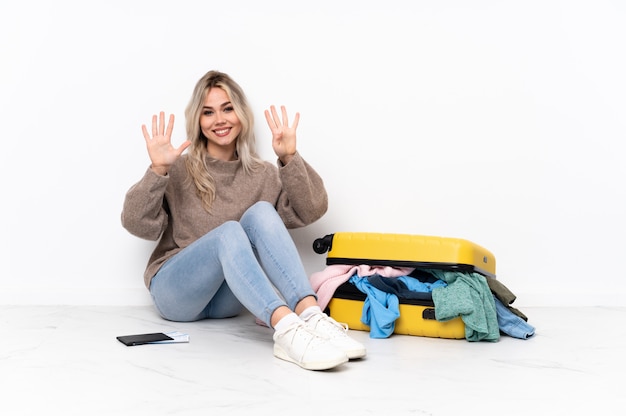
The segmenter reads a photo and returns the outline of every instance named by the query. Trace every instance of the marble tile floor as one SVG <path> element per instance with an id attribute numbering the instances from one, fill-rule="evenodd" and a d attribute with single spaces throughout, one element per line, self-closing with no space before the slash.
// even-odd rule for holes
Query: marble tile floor
<path id="1" fill-rule="evenodd" d="M 255 324 L 252 316 L 247 314 L 233 319 L 178 323 L 161 320 L 151 306 L 0 306 L 0 414 L 5 415 L 254 415 L 475 415 L 626 415 L 626 403 L 623 380 L 626 368 L 626 308 L 593 307 L 571 308 L 522 308 L 537 329 L 536 336 L 526 341 L 503 336 L 498 343 L 471 343 L 464 340 L 450 340 L 395 335 L 387 339 L 370 339 L 367 332 L 351 331 L 352 335 L 366 344 L 369 355 L 364 359 L 350 362 L 334 370 L 321 372 L 308 371 L 272 357 L 272 330 Z M 190 343 L 126 347 L 115 339 L 118 335 L 179 330 L 190 334 Z"/>

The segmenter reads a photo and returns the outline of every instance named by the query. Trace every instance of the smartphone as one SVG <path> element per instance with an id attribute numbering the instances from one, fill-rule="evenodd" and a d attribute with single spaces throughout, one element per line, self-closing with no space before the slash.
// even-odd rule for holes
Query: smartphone
<path id="1" fill-rule="evenodd" d="M 171 337 L 163 333 L 149 333 L 145 334 L 139 334 L 133 335 L 117 336 L 116 338 L 121 342 L 127 346 L 132 346 L 148 344 L 154 342 L 160 341 L 173 340 Z"/>

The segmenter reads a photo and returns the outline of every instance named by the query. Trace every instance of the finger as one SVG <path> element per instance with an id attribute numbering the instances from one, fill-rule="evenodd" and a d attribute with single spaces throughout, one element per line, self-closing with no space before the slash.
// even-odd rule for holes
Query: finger
<path id="1" fill-rule="evenodd" d="M 145 140 L 148 141 L 151 139 L 151 138 L 148 132 L 146 125 L 145 124 L 141 126 L 142 128 L 142 132 Z"/>
<path id="2" fill-rule="evenodd" d="M 153 137 L 157 136 L 158 132 L 157 127 L 157 116 L 155 115 L 153 115 L 152 120 L 152 137 Z"/>
<path id="3" fill-rule="evenodd" d="M 266 120 L 270 129 L 274 129 L 276 127 L 273 120 L 272 119 L 269 110 L 265 110 L 264 113 Z"/>
<path id="4" fill-rule="evenodd" d="M 161 136 L 164 134 L 165 124 L 164 118 L 165 119 L 164 113 L 162 110 L 159 114 L 159 123 L 158 132 Z"/>
<path id="5" fill-rule="evenodd" d="M 177 150 L 178 155 L 182 154 L 182 153 L 185 149 L 191 145 L 191 141 L 187 140 L 181 144 Z"/>
<path id="6" fill-rule="evenodd" d="M 276 110 L 275 106 L 271 106 L 272 115 L 274 119 L 274 121 L 276 126 L 280 126 L 280 119 Z"/>
<path id="7" fill-rule="evenodd" d="M 175 118 L 173 114 L 170 114 L 168 123 L 166 131 L 166 137 L 171 138 L 172 133 L 174 126 L 174 120 Z"/>
<path id="8" fill-rule="evenodd" d="M 297 111 L 294 117 L 294 120 L 292 128 L 293 128 L 294 130 L 298 128 L 297 127 L 299 122 L 300 117 L 300 113 L 298 112 Z"/>
<path id="9" fill-rule="evenodd" d="M 283 125 L 287 127 L 289 126 L 288 119 L 288 115 L 285 106 L 281 106 L 282 120 Z"/>

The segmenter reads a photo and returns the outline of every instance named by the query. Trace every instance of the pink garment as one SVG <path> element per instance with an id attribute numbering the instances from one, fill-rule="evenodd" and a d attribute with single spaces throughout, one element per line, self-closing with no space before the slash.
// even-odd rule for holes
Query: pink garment
<path id="1" fill-rule="evenodd" d="M 318 297 L 318 304 L 323 311 L 330 301 L 336 289 L 343 283 L 349 280 L 355 274 L 361 277 L 372 276 L 370 275 L 378 274 L 384 277 L 396 277 L 405 276 L 416 270 L 413 268 L 403 267 L 357 265 L 329 265 L 322 271 L 313 273 L 310 277 L 310 282 Z"/>

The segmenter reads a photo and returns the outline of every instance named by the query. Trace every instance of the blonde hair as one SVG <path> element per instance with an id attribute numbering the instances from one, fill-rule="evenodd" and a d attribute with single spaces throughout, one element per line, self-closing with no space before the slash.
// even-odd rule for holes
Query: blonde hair
<path id="1" fill-rule="evenodd" d="M 236 151 L 245 173 L 249 174 L 264 164 L 256 152 L 256 141 L 254 133 L 254 117 L 246 97 L 240 86 L 227 74 L 217 71 L 208 71 L 197 83 L 185 111 L 187 137 L 191 142 L 186 160 L 186 169 L 196 188 L 197 194 L 200 198 L 205 209 L 209 211 L 214 200 L 216 191 L 214 179 L 209 173 L 206 162 L 208 141 L 201 130 L 199 122 L 203 106 L 209 90 L 213 88 L 220 88 L 224 90 L 229 98 L 242 127 L 241 133 L 236 140 Z"/>

